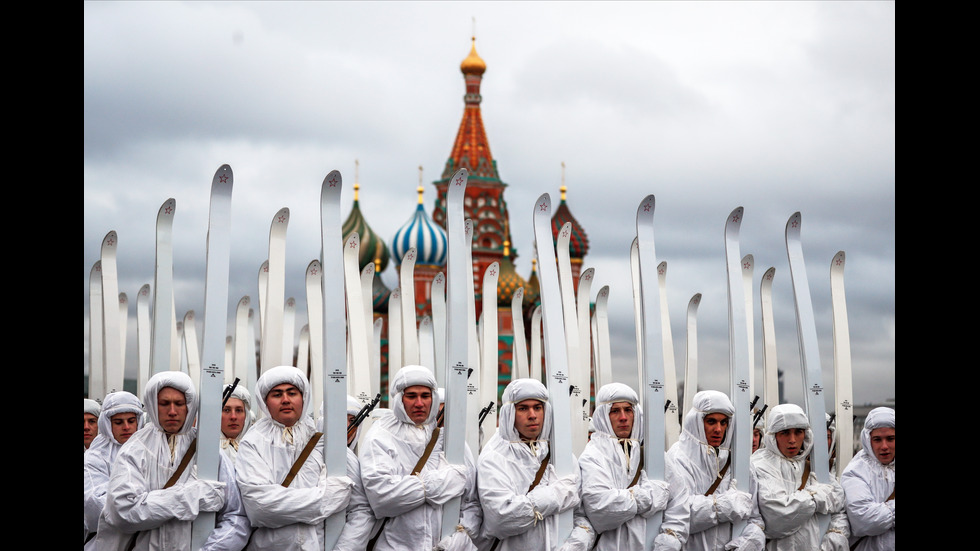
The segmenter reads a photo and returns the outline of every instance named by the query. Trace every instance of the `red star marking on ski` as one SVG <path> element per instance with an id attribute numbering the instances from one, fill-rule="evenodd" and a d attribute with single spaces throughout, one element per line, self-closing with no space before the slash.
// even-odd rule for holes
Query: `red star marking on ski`
<path id="1" fill-rule="evenodd" d="M 349 247 L 352 248 L 352 249 L 357 247 L 357 241 L 355 240 L 351 240 L 350 243 Z"/>
<path id="2" fill-rule="evenodd" d="M 286 219 L 287 218 L 283 215 L 280 215 L 277 219 L 279 223 L 284 223 Z"/>
<path id="3" fill-rule="evenodd" d="M 318 271 L 319 270 L 315 267 L 313 267 L 310 272 L 312 276 L 313 275 L 317 275 Z"/>
<path id="4" fill-rule="evenodd" d="M 330 185 L 328 186 L 331 187 L 335 187 L 338 181 L 337 182 L 336 175 L 329 180 L 328 181 Z"/>
<path id="5" fill-rule="evenodd" d="M 540 211 L 546 211 L 547 209 L 547 204 L 544 202 L 543 202 L 539 205 L 540 207 Z"/>
<path id="6" fill-rule="evenodd" d="M 736 223 L 739 222 L 740 218 L 739 215 L 735 214 L 737 215 L 733 215 L 732 220 L 732 222 Z"/>
<path id="7" fill-rule="evenodd" d="M 773 273 L 770 273 L 766 275 L 766 279 L 771 281 L 773 278 Z"/>
<path id="8" fill-rule="evenodd" d="M 747 262 L 744 262 L 743 265 L 743 269 L 749 269 L 752 267 L 751 263 Z"/>
<path id="9" fill-rule="evenodd" d="M 648 204 L 644 204 L 643 207 L 644 212 L 648 212 L 651 210 L 652 206 L 651 204 L 647 203 Z"/>
<path id="10" fill-rule="evenodd" d="M 462 177 L 460 176 L 458 176 L 454 182 L 456 186 L 460 186 L 462 183 Z"/>
<path id="11" fill-rule="evenodd" d="M 608 290 L 602 290 L 600 294 L 600 295 L 604 297 L 608 295 Z"/>
<path id="12" fill-rule="evenodd" d="M 592 279 L 593 276 L 590 272 L 589 274 L 585 274 L 583 277 L 584 280 L 589 281 Z"/>
<path id="13" fill-rule="evenodd" d="M 496 275 L 496 270 L 491 268 L 489 272 L 489 275 L 493 276 Z"/>
<path id="14" fill-rule="evenodd" d="M 835 261 L 838 266 L 842 264 L 843 262 L 843 260 L 839 258 Z"/>
<path id="15" fill-rule="evenodd" d="M 111 247 L 112 246 L 115 244 L 115 240 L 113 239 L 108 239 L 106 243 L 107 245 Z"/>
<path id="16" fill-rule="evenodd" d="M 228 176 L 225 174 L 223 174 L 219 176 L 219 181 L 222 183 L 226 183 L 228 180 Z"/>
<path id="17" fill-rule="evenodd" d="M 167 206 L 164 210 L 165 214 L 171 214 L 172 212 L 172 208 L 169 206 Z"/>
<path id="18" fill-rule="evenodd" d="M 665 273 L 665 268 L 658 268 L 658 275 L 664 275 Z"/>
<path id="19" fill-rule="evenodd" d="M 798 226 L 799 222 L 799 220 L 798 219 L 794 219 L 791 224 L 791 227 L 795 228 Z"/>
<path id="20" fill-rule="evenodd" d="M 568 237 L 569 233 L 569 231 L 570 230 L 566 229 L 562 231 L 562 237 Z"/>

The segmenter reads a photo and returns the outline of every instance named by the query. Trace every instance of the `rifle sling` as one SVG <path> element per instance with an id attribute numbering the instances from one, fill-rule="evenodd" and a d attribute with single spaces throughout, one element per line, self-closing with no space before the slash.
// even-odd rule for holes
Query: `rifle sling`
<path id="1" fill-rule="evenodd" d="M 163 489 L 169 488 L 176 484 L 182 474 L 186 469 L 196 452 L 197 441 L 196 437 L 191 443 L 182 458 L 176 470 L 164 485 Z M 137 538 L 141 532 L 137 531 L 131 537 L 127 544 L 126 551 L 131 551 L 135 546 Z M 96 534 L 93 531 L 93 536 Z"/>
<path id="2" fill-rule="evenodd" d="M 314 448 L 323 433 L 319 432 L 315 432 L 293 464 L 281 484 L 284 487 L 288 487 L 299 471 Z"/>
<path id="3" fill-rule="evenodd" d="M 534 479 L 530 485 L 527 492 L 529 492 L 535 488 L 539 484 L 549 462 L 551 453 L 550 448 L 548 453 L 542 461 L 537 471 Z M 495 539 L 489 551 L 495 551 L 500 541 L 499 539 Z"/>
<path id="4" fill-rule="evenodd" d="M 715 491 L 727 472 L 728 469 L 731 463 L 732 455 L 730 450 L 726 463 L 722 469 L 718 474 L 718 476 L 712 485 L 704 495 L 708 496 L 715 492 Z M 809 462 L 806 467 L 809 468 Z"/>
<path id="5" fill-rule="evenodd" d="M 431 437 L 427 445 L 423 454 L 413 469 L 411 475 L 418 475 L 424 467 L 431 453 L 434 448 L 440 433 L 440 426 L 437 425 L 434 429 Z M 377 541 L 384 529 L 386 524 L 390 517 L 385 517 L 378 531 L 372 539 L 368 542 L 367 551 L 373 550 Z"/>
<path id="6" fill-rule="evenodd" d="M 798 490 L 803 490 L 807 483 L 809 476 L 811 468 L 810 463 L 810 459 L 808 456 L 805 461 L 805 467 L 803 472 L 801 484 Z"/>

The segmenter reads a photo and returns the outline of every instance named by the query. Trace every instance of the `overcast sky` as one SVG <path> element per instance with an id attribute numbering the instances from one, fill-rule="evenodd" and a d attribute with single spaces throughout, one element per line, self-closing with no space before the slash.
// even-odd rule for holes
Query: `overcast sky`
<path id="1" fill-rule="evenodd" d="M 762 375 L 762 336 L 758 289 L 764 270 L 775 266 L 773 289 L 778 361 L 784 373 L 784 401 L 803 403 L 801 364 L 784 233 L 790 215 L 802 213 L 802 241 L 818 333 L 824 386 L 833 386 L 834 364 L 829 274 L 832 258 L 843 249 L 855 403 L 881 402 L 895 397 L 895 3 L 887 2 L 357 2 L 86 2 L 84 9 L 84 219 L 85 369 L 88 373 L 88 278 L 106 233 L 117 231 L 119 287 L 130 299 L 127 378 L 136 376 L 136 295 L 142 285 L 153 282 L 156 212 L 167 198 L 175 198 L 174 267 L 177 315 L 195 310 L 201 335 L 210 182 L 216 169 L 227 162 L 234 171 L 229 318 L 242 295 L 257 296 L 259 267 L 267 258 L 271 218 L 288 206 L 286 296 L 297 300 L 296 334 L 305 322 L 305 267 L 320 254 L 319 197 L 322 180 L 333 168 L 342 171 L 345 217 L 351 206 L 357 158 L 361 209 L 373 229 L 388 240 L 414 213 L 421 164 L 428 212 L 463 113 L 464 82 L 459 67 L 476 35 L 476 49 L 487 65 L 481 89 L 483 120 L 508 204 L 519 273 L 528 278 L 533 254 L 532 208 L 543 192 L 557 205 L 564 161 L 569 207 L 587 232 L 591 247 L 583 265 L 597 270 L 591 293 L 608 284 L 615 372 L 621 381 L 635 385 L 636 355 L 629 259 L 637 206 L 648 193 L 656 195 L 656 254 L 668 264 L 667 289 L 678 381 L 684 380 L 688 301 L 702 292 L 697 322 L 699 387 L 729 391 L 729 359 L 724 224 L 733 208 L 744 207 L 740 253 L 754 255 L 756 385 Z M 381 277 L 392 288 L 398 278 L 390 265 Z"/>

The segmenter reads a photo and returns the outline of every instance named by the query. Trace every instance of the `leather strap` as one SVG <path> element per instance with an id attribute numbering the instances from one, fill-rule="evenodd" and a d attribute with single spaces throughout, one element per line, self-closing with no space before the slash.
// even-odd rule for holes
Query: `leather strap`
<path id="1" fill-rule="evenodd" d="M 797 490 L 803 490 L 807 483 L 811 468 L 810 463 L 810 459 L 808 456 L 805 462 L 805 467 L 803 472 L 802 481 L 800 486 Z"/>
<path id="2" fill-rule="evenodd" d="M 726 463 L 722 469 L 719 473 L 718 476 L 712 485 L 704 495 L 706 496 L 710 495 L 715 492 L 715 491 L 727 472 L 728 469 L 731 463 L 732 455 L 730 450 Z M 809 462 L 806 467 L 809 468 Z"/>
<path id="3" fill-rule="evenodd" d="M 281 484 L 284 487 L 288 487 L 296 476 L 310 454 L 323 433 L 319 432 L 315 432 L 293 464 Z"/>
<path id="4" fill-rule="evenodd" d="M 418 475 L 424 467 L 435 445 L 439 435 L 441 427 L 437 424 L 427 445 L 423 454 L 413 469 L 411 475 Z M 366 550 L 369 551 L 373 550 L 377 541 L 384 529 L 390 517 L 385 517 L 377 533 L 368 543 Z M 441 423 L 441 411 L 439 423 Z"/>
<path id="5" fill-rule="evenodd" d="M 164 489 L 172 487 L 177 482 L 184 471 L 189 464 L 196 451 L 197 439 L 195 438 L 191 443 L 184 455 L 177 469 L 163 487 Z"/>
<path id="6" fill-rule="evenodd" d="M 542 461 L 537 471 L 534 479 L 528 489 L 528 493 L 532 490 L 539 484 L 549 462 L 551 450 L 548 453 Z M 489 551 L 495 551 L 501 541 L 499 539 L 495 539 Z"/>
<path id="7" fill-rule="evenodd" d="M 640 460 L 637 469 L 636 474 L 627 488 L 633 487 L 638 481 L 640 477 L 643 470 L 644 464 L 644 449 L 641 443 L 640 448 Z"/>

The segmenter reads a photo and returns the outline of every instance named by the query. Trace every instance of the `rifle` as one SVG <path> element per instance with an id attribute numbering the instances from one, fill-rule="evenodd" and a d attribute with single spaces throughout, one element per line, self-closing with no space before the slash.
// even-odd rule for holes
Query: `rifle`
<path id="1" fill-rule="evenodd" d="M 754 417 L 752 426 L 753 428 L 754 429 L 763 416 L 764 413 L 768 406 L 767 404 L 764 404 L 762 408 L 756 413 Z"/>
<path id="2" fill-rule="evenodd" d="M 223 390 L 222 399 L 222 409 L 226 404 L 227 400 L 231 397 L 233 392 L 237 386 L 241 379 L 236 377 L 234 381 L 231 385 L 227 387 Z"/>
<path id="3" fill-rule="evenodd" d="M 478 421 L 478 426 L 482 425 L 482 423 L 491 411 L 495 403 L 496 402 L 492 401 L 480 411 Z"/>
<path id="4" fill-rule="evenodd" d="M 353 420 L 348 424 L 347 433 L 348 439 L 351 435 L 352 431 L 356 431 L 360 424 L 364 421 L 379 402 L 381 398 L 381 394 L 380 391 L 370 403 L 364 405 L 361 409 L 355 416 Z"/>
<path id="5" fill-rule="evenodd" d="M 758 395 L 756 395 L 753 400 L 750 404 L 749 406 L 750 412 L 751 412 L 760 398 Z"/>

